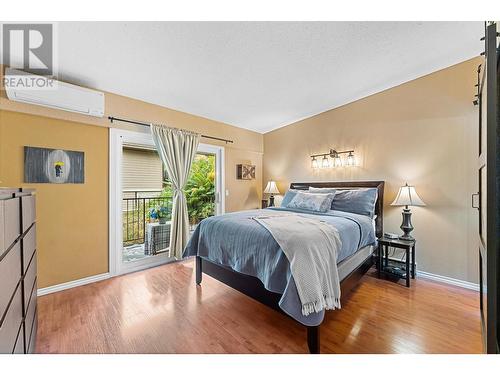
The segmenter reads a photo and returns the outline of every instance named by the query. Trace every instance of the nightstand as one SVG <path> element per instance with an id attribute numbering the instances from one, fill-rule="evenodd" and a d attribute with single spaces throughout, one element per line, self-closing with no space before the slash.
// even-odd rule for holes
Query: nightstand
<path id="1" fill-rule="evenodd" d="M 268 207 L 268 200 L 262 200 L 261 203 L 261 208 L 264 209 Z"/>
<path id="2" fill-rule="evenodd" d="M 416 269 L 415 262 L 415 240 L 409 241 L 397 239 L 392 239 L 384 237 L 378 239 L 378 258 L 377 263 L 378 275 L 379 279 L 382 274 L 389 275 L 395 277 L 406 279 L 406 286 L 410 288 L 410 277 L 415 280 L 415 273 Z M 403 249 L 405 252 L 405 261 L 397 260 L 389 258 L 389 248 L 394 248 Z"/>

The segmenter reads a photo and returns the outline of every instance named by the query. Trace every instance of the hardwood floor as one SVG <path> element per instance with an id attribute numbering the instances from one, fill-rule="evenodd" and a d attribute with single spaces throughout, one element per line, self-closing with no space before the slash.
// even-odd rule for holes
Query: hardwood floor
<path id="1" fill-rule="evenodd" d="M 204 275 L 201 288 L 195 286 L 194 260 L 189 260 L 159 267 L 40 297 L 38 301 L 39 319 L 38 337 L 36 349 L 38 353 L 307 353 L 305 328 L 293 320 Z M 342 311 L 328 312 L 321 329 L 321 353 L 478 353 L 482 351 L 478 293 L 421 279 L 415 280 L 410 289 L 389 281 L 377 279 L 371 270 L 343 305 Z"/>

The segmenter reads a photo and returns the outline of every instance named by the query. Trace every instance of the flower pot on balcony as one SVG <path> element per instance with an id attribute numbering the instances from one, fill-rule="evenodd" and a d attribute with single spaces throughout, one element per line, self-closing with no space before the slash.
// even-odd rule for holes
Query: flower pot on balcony
<path id="1" fill-rule="evenodd" d="M 164 217 L 166 218 L 159 218 L 159 223 L 162 224 L 166 224 L 166 223 L 168 219 L 169 218 Z"/>

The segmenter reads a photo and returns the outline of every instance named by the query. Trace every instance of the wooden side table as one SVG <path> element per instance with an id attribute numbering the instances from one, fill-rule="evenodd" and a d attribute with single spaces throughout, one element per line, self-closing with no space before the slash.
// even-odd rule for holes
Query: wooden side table
<path id="1" fill-rule="evenodd" d="M 383 273 L 395 277 L 404 278 L 406 281 L 406 286 L 410 288 L 410 278 L 415 279 L 416 264 L 415 259 L 416 240 L 409 241 L 397 239 L 392 239 L 384 237 L 378 239 L 378 260 L 377 265 L 379 279 Z M 389 247 L 396 248 L 405 250 L 405 261 L 389 259 Z M 399 265 L 404 266 L 404 268 L 397 266 Z"/>

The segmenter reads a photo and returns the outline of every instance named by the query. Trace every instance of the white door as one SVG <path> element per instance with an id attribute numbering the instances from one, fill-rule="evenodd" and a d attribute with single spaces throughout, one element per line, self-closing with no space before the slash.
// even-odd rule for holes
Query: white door
<path id="1" fill-rule="evenodd" d="M 493 22 L 485 27 L 485 59 L 479 70 L 478 88 L 479 112 L 479 147 L 478 164 L 479 196 L 477 208 L 479 209 L 479 240 L 480 306 L 484 348 L 486 353 L 500 353 L 499 339 L 500 335 L 500 244 L 500 221 L 498 213 L 500 209 L 500 186 L 499 182 L 500 168 L 500 157 L 499 146 L 500 142 L 498 109 L 499 104 L 500 70 L 499 48 L 500 44 L 500 27 Z"/>
<path id="2" fill-rule="evenodd" d="M 120 130 L 111 128 L 110 133 L 110 159 L 109 178 L 110 186 L 110 241 L 109 262 L 111 275 L 118 275 L 160 265 L 176 260 L 170 257 L 168 248 L 170 223 L 168 216 L 171 212 L 171 193 L 168 182 L 168 176 L 162 176 L 161 165 L 151 135 L 146 128 L 144 132 Z M 187 190 L 188 210 L 193 231 L 199 221 L 205 217 L 224 213 L 224 148 L 200 143 L 193 167 Z M 204 199 L 207 203 L 201 207 L 199 197 L 193 195 L 201 190 L 197 184 L 207 183 L 207 175 L 211 179 Z M 158 208 L 164 208 L 167 213 L 166 223 L 159 222 L 153 210 Z"/>

